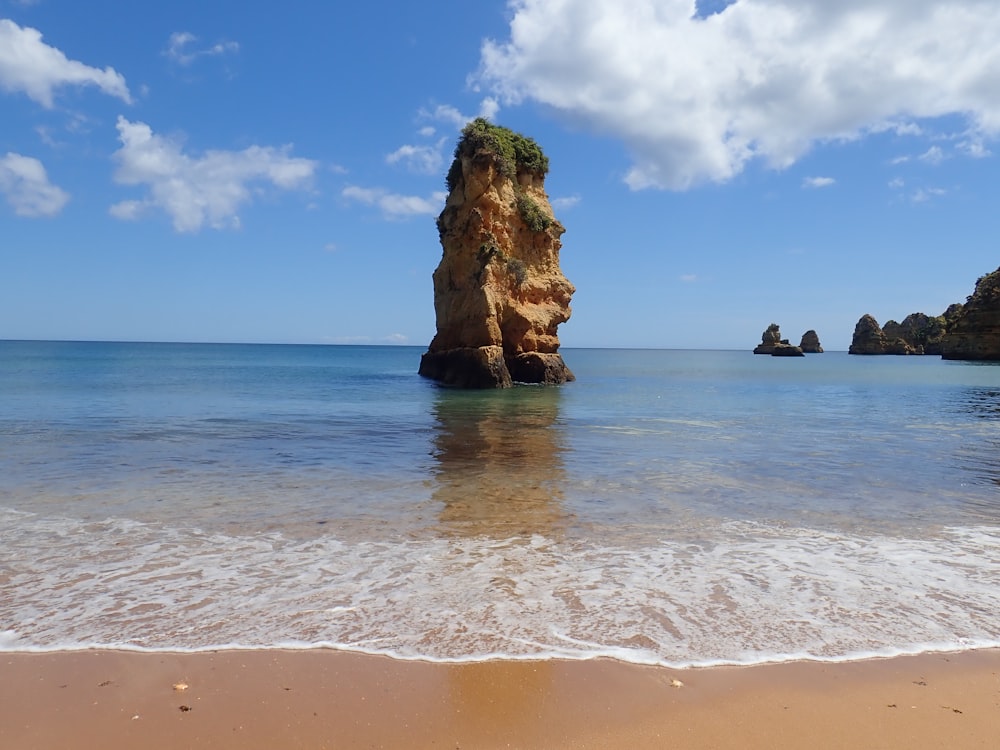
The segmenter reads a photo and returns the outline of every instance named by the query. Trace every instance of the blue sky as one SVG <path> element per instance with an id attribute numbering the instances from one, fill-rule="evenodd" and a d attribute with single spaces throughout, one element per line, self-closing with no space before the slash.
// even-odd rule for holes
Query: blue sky
<path id="1" fill-rule="evenodd" d="M 793 343 L 812 327 L 828 350 L 846 349 L 858 317 L 868 312 L 881 322 L 917 311 L 937 314 L 972 292 L 975 279 L 1000 265 L 997 160 L 1000 100 L 1000 3 L 980 0 L 714 0 L 440 0 L 434 3 L 213 2 L 127 3 L 104 0 L 0 0 L 0 338 L 402 344 L 426 346 L 434 333 L 432 273 L 442 254 L 435 227 L 454 144 L 465 121 L 480 114 L 536 139 L 551 159 L 546 189 L 567 234 L 563 235 L 562 270 L 577 287 L 571 320 L 559 328 L 563 347 L 752 348 L 772 320 Z"/>

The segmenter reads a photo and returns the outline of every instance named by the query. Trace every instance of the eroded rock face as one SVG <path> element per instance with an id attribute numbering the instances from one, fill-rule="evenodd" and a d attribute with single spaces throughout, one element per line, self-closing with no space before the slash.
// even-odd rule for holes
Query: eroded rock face
<path id="1" fill-rule="evenodd" d="M 979 279 L 973 293 L 949 326 L 941 345 L 943 359 L 962 360 L 1000 360 L 1000 267 L 997 270 Z"/>
<path id="2" fill-rule="evenodd" d="M 786 357 L 805 357 L 804 350 L 800 347 L 789 344 L 787 340 L 779 343 L 774 346 L 771 356 Z"/>
<path id="3" fill-rule="evenodd" d="M 849 348 L 849 354 L 869 355 L 874 354 L 885 354 L 887 346 L 886 338 L 877 321 L 870 314 L 866 314 L 861 317 L 856 325 L 851 344 Z"/>
<path id="4" fill-rule="evenodd" d="M 448 177 L 449 197 L 437 223 L 444 254 L 433 276 L 437 332 L 421 361 L 419 374 L 449 385 L 472 388 L 509 387 L 513 382 L 561 383 L 575 379 L 558 352 L 557 326 L 570 318 L 570 299 L 575 290 L 558 267 L 563 227 L 555 218 L 543 186 L 548 163 L 535 142 L 479 118 L 464 129 Z"/>
<path id="5" fill-rule="evenodd" d="M 763 333 L 761 343 L 754 348 L 753 354 L 773 354 L 776 345 L 782 342 L 779 324 L 771 323 Z"/>
<path id="6" fill-rule="evenodd" d="M 815 330 L 809 330 L 803 334 L 799 347 L 804 353 L 823 353 L 823 349 L 820 343 L 819 337 Z"/>

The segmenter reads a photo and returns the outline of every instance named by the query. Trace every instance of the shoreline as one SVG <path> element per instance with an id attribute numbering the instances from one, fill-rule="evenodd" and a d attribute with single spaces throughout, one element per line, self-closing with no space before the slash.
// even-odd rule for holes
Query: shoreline
<path id="1" fill-rule="evenodd" d="M 1000 649 L 910 655 L 849 662 L 798 661 L 753 666 L 676 669 L 632 664 L 611 659 L 432 663 L 325 649 L 182 653 L 121 651 L 0 652 L 0 746 L 42 748 L 214 748 L 478 748 L 511 747 L 571 748 L 759 748 L 788 747 L 832 748 L 994 747 L 1000 732 Z"/>

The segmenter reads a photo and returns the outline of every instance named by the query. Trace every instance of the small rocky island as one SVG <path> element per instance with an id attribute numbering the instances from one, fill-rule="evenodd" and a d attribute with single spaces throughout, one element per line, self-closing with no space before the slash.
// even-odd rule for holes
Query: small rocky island
<path id="1" fill-rule="evenodd" d="M 558 384 L 575 379 L 558 352 L 557 326 L 570 318 L 570 299 L 575 290 L 559 268 L 560 237 L 566 230 L 555 218 L 543 185 L 549 161 L 534 140 L 478 117 L 464 128 L 455 150 L 453 162 L 447 176 L 448 200 L 436 223 L 444 254 L 433 275 L 436 333 L 420 363 L 419 374 L 448 385 L 466 388 L 505 388 L 516 382 Z"/>
<path id="2" fill-rule="evenodd" d="M 819 338 L 815 330 L 809 330 L 803 336 L 798 346 L 790 344 L 789 340 L 781 338 L 780 327 L 775 323 L 771 323 L 763 333 L 761 343 L 753 349 L 753 354 L 769 354 L 773 356 L 803 356 L 807 353 L 822 353 L 823 349 L 820 343 Z"/>

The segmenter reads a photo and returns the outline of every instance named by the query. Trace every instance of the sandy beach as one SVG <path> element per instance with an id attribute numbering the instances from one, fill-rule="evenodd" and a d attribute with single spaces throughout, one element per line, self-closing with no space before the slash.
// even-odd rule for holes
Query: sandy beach
<path id="1" fill-rule="evenodd" d="M 637 666 L 609 660 L 489 662 L 456 665 L 413 662 L 334 651 L 234 651 L 192 654 L 112 652 L 8 653 L 0 657 L 0 746 L 7 748 L 147 748 L 509 748 L 829 748 L 995 748 L 1000 732 L 1000 651 L 993 650 L 830 664 L 804 662 L 752 667 L 679 670 Z"/>

